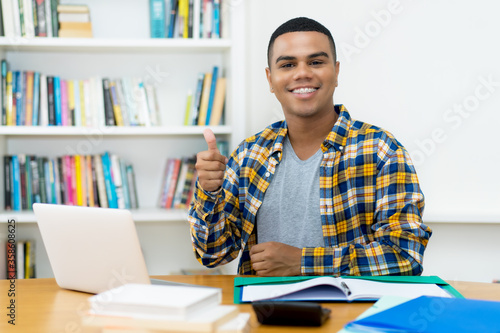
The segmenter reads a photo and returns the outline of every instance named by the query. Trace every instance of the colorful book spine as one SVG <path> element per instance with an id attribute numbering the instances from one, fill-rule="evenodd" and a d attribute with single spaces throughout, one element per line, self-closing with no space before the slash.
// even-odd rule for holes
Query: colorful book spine
<path id="1" fill-rule="evenodd" d="M 70 124 L 68 101 L 68 81 L 66 80 L 60 80 L 61 102 L 61 125 L 64 126 L 69 126 Z"/>
<path id="2" fill-rule="evenodd" d="M 106 187 L 106 191 L 108 200 L 108 208 L 118 208 L 118 203 L 114 184 L 112 176 L 112 172 L 111 165 L 110 156 L 108 152 L 107 152 L 102 155 L 101 159 L 102 161 L 104 178 Z"/>
<path id="3" fill-rule="evenodd" d="M 75 155 L 74 157 L 75 161 L 74 165 L 75 169 L 76 183 L 76 205 L 81 206 L 83 206 L 83 199 L 82 184 L 81 163 L 81 156 L 79 155 Z"/>
<path id="4" fill-rule="evenodd" d="M 205 124 L 203 125 L 209 125 L 212 112 L 213 105 L 215 93 L 219 70 L 217 66 L 214 66 L 213 69 L 210 87 L 209 99 L 207 109 Z"/>
<path id="5" fill-rule="evenodd" d="M 32 124 L 33 126 L 37 126 L 39 125 L 40 103 L 40 73 L 38 72 L 34 72 L 33 79 L 33 109 Z"/>
<path id="6" fill-rule="evenodd" d="M 198 125 L 203 126 L 205 126 L 207 117 L 207 112 L 210 95 L 210 88 L 212 80 L 212 73 L 205 73 L 200 104 L 198 120 Z"/>
<path id="7" fill-rule="evenodd" d="M 13 75 L 11 71 L 8 71 L 6 77 L 6 102 L 5 100 L 6 106 L 6 125 L 10 126 L 14 125 L 13 118 Z"/>
<path id="8" fill-rule="evenodd" d="M 25 106 L 26 111 L 25 113 L 25 117 L 24 121 L 26 126 L 30 126 L 32 125 L 33 117 L 33 105 L 34 83 L 34 73 L 33 71 L 30 71 L 26 72 L 26 94 L 25 99 L 26 97 Z"/>
<path id="9" fill-rule="evenodd" d="M 226 78 L 219 77 L 215 90 L 214 102 L 213 103 L 212 112 L 209 125 L 212 126 L 216 126 L 220 124 L 222 120 L 222 116 L 224 108 L 226 89 Z"/>
<path id="10" fill-rule="evenodd" d="M 56 125 L 55 105 L 54 84 L 54 77 L 52 76 L 47 76 L 47 85 L 48 107 L 48 125 L 51 126 Z"/>
<path id="11" fill-rule="evenodd" d="M 3 59 L 1 62 L 1 116 L 1 125 L 7 125 L 7 71 L 7 62 Z"/>
<path id="12" fill-rule="evenodd" d="M 12 167 L 11 161 L 12 157 L 7 155 L 4 155 L 4 208 L 6 210 L 12 210 L 12 203 L 11 199 L 12 191 L 12 181 L 11 183 L 12 175 L 12 170 L 11 165 Z"/>
<path id="13" fill-rule="evenodd" d="M 55 121 L 55 125 L 60 126 L 62 126 L 62 120 L 61 99 L 61 88 L 60 77 L 56 76 L 53 78 L 54 102 Z"/>
<path id="14" fill-rule="evenodd" d="M 21 192 L 20 173 L 20 169 L 18 157 L 17 155 L 13 155 L 12 158 L 12 194 L 13 192 L 12 199 L 12 206 L 14 211 L 19 211 L 22 209 L 21 204 Z"/>
<path id="15" fill-rule="evenodd" d="M 135 175 L 133 167 L 131 165 L 127 165 L 127 177 L 129 189 L 129 193 L 131 204 L 131 209 L 135 209 L 139 208 L 139 203 L 138 199 L 136 183 L 135 179 Z"/>
<path id="16" fill-rule="evenodd" d="M 164 0 L 150 0 L 150 38 L 166 38 L 165 28 L 166 30 L 165 19 L 165 5 Z"/>

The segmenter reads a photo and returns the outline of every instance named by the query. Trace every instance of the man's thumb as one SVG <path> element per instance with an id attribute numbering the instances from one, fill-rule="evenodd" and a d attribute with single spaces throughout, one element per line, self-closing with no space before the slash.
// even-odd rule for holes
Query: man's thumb
<path id="1" fill-rule="evenodd" d="M 203 133 L 205 140 L 208 146 L 208 149 L 214 151 L 219 151 L 217 147 L 215 135 L 214 134 L 210 128 L 206 128 Z"/>

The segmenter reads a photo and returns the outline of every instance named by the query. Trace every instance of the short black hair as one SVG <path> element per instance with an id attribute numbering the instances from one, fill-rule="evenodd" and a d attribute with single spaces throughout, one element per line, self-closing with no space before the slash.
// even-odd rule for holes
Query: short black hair
<path id="1" fill-rule="evenodd" d="M 305 17 L 298 17 L 289 20 L 281 25 L 275 30 L 271 36 L 268 46 L 267 55 L 268 61 L 268 65 L 270 68 L 271 56 L 271 50 L 273 46 L 275 39 L 280 36 L 286 33 L 293 32 L 299 32 L 303 31 L 306 32 L 310 31 L 314 31 L 322 33 L 327 36 L 330 42 L 332 52 L 335 62 L 337 58 L 335 43 L 331 33 L 325 26 L 318 22 L 312 19 Z"/>

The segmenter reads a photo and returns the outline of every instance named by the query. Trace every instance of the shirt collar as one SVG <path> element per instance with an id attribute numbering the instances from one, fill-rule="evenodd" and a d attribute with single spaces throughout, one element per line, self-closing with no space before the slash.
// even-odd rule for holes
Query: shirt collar
<path id="1" fill-rule="evenodd" d="M 349 131 L 352 121 L 349 113 L 343 104 L 338 104 L 340 105 L 335 105 L 335 110 L 338 115 L 338 118 L 333 127 L 331 131 L 326 138 L 324 142 L 324 146 L 330 146 L 334 147 L 338 151 L 342 151 L 346 144 Z"/>
<path id="2" fill-rule="evenodd" d="M 326 138 L 323 144 L 325 147 L 331 146 L 338 151 L 342 151 L 346 144 L 349 130 L 352 121 L 349 113 L 343 104 L 335 105 L 335 111 L 338 115 L 338 118 L 331 131 Z M 270 155 L 277 153 L 282 153 L 284 140 L 287 134 L 287 124 L 285 120 L 272 125 L 278 127 L 276 138 L 270 151 Z M 282 154 L 279 154 L 279 160 L 281 160 Z"/>

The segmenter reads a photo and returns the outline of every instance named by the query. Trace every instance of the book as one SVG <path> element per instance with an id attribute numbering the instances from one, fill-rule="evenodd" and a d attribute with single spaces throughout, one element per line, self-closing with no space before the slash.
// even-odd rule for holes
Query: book
<path id="1" fill-rule="evenodd" d="M 106 126 L 114 126 L 115 124 L 114 111 L 109 86 L 110 81 L 108 78 L 104 78 L 103 80 L 102 78 L 102 85 L 104 101 L 105 119 Z"/>
<path id="2" fill-rule="evenodd" d="M 112 173 L 110 154 L 106 151 L 101 157 L 104 178 L 107 197 L 108 203 L 108 208 L 118 208 L 118 203 Z"/>
<path id="3" fill-rule="evenodd" d="M 216 126 L 221 123 L 224 106 L 226 89 L 226 78 L 220 77 L 217 81 L 215 91 L 215 95 L 213 104 L 212 113 L 209 120 L 209 126 Z"/>
<path id="4" fill-rule="evenodd" d="M 209 125 L 212 112 L 213 104 L 214 100 L 217 81 L 219 74 L 219 70 L 218 66 L 214 66 L 213 69 L 211 81 L 210 86 L 210 91 L 208 103 L 205 124 L 203 125 Z"/>
<path id="5" fill-rule="evenodd" d="M 241 291 L 235 292 L 235 301 L 242 302 L 251 302 L 261 300 L 282 300 L 289 301 L 293 300 L 324 301 L 337 301 L 376 300 L 384 296 L 398 296 L 411 298 L 415 298 L 423 295 L 445 297 L 451 297 L 455 295 L 440 287 L 437 283 L 421 280 L 428 283 L 419 283 L 417 278 L 412 281 L 418 281 L 413 283 L 409 280 L 399 279 L 387 280 L 379 280 L 358 278 L 336 277 L 317 277 L 306 279 L 288 279 L 291 281 L 286 282 L 287 279 L 282 279 L 279 284 L 271 283 L 276 281 L 271 278 L 260 279 L 261 283 L 247 279 L 252 284 L 247 284 L 240 278 L 235 278 L 235 285 L 241 286 Z M 437 278 L 427 280 L 439 282 L 443 280 Z"/>
<path id="6" fill-rule="evenodd" d="M 135 209 L 139 208 L 139 205 L 136 186 L 134 169 L 133 169 L 132 165 L 128 165 L 126 166 L 127 178 L 129 195 L 131 208 Z"/>
<path id="7" fill-rule="evenodd" d="M 24 277 L 25 279 L 36 278 L 35 267 L 36 267 L 35 262 L 35 251 L 34 242 L 30 240 L 26 240 L 24 243 L 25 258 Z"/>
<path id="8" fill-rule="evenodd" d="M 165 11 L 165 2 L 162 0 L 150 0 L 150 38 L 166 38 Z"/>
<path id="9" fill-rule="evenodd" d="M 66 29 L 63 24 L 68 22 L 71 23 L 91 23 L 90 20 L 90 14 L 88 13 L 81 13 L 63 12 L 59 12 L 57 18 L 58 16 L 59 26 L 59 32 L 60 32 L 64 29 Z"/>
<path id="10" fill-rule="evenodd" d="M 111 167 L 111 171 L 117 200 L 118 208 L 122 209 L 126 209 L 125 201 L 122 177 L 121 175 L 120 160 L 116 154 L 111 154 L 110 159 Z"/>
<path id="11" fill-rule="evenodd" d="M 23 9 L 24 29 L 25 33 L 23 36 L 28 38 L 32 38 L 35 37 L 34 17 L 33 16 L 34 12 L 33 11 L 33 4 L 32 0 L 22 0 L 23 2 Z"/>
<path id="12" fill-rule="evenodd" d="M 197 125 L 198 123 L 199 111 L 200 104 L 203 85 L 204 79 L 204 73 L 199 73 L 198 76 L 195 95 L 194 96 L 193 107 L 192 105 L 193 110 L 190 112 L 192 113 L 190 121 L 190 125 Z"/>
<path id="13" fill-rule="evenodd" d="M 114 116 L 116 123 L 117 126 L 124 126 L 121 109 L 120 102 L 118 98 L 117 89 L 114 81 L 112 79 L 109 84 L 109 89 L 112 103 L 113 107 Z"/>
<path id="14" fill-rule="evenodd" d="M 191 90 L 188 90 L 188 92 L 186 102 L 185 113 L 184 122 L 184 126 L 186 126 L 190 125 L 191 116 L 192 104 L 193 95 Z"/>
<path id="15" fill-rule="evenodd" d="M 47 37 L 54 37 L 52 19 L 52 5 L 51 0 L 43 0 L 44 6 L 45 15 L 46 23 Z"/>
<path id="16" fill-rule="evenodd" d="M 1 0 L 2 14 L 2 18 L 4 30 L 4 36 L 10 38 L 16 37 L 15 33 L 14 22 L 14 18 L 13 5 L 12 0 Z"/>
<path id="17" fill-rule="evenodd" d="M 82 316 L 82 322 L 83 326 L 98 327 L 115 327 L 131 329 L 131 328 L 157 330 L 165 331 L 168 327 L 168 331 L 183 332 L 214 332 L 217 327 L 237 317 L 239 313 L 237 306 L 227 305 L 217 305 L 198 312 L 198 314 L 183 320 L 179 320 L 173 319 L 159 315 L 130 314 L 126 315 L 108 315 L 97 312 L 89 311 Z"/>
<path id="18" fill-rule="evenodd" d="M 48 110 L 48 125 L 55 125 L 56 123 L 55 108 L 55 104 L 54 83 L 54 77 L 52 76 L 47 76 L 47 88 Z"/>
<path id="19" fill-rule="evenodd" d="M 94 155 L 95 165 L 95 170 L 97 183 L 98 195 L 100 207 L 106 208 L 108 207 L 108 203 L 106 191 L 106 187 L 104 178 L 103 167 L 102 163 L 101 156 L 97 154 L 98 155 Z"/>
<path id="20" fill-rule="evenodd" d="M 164 207 L 167 208 L 173 208 L 173 202 L 179 178 L 179 173 L 181 168 L 182 162 L 182 160 L 178 158 L 175 158 L 173 164 L 174 162 L 173 167 L 169 184 L 166 200 Z"/>
<path id="21" fill-rule="evenodd" d="M 39 116 L 38 125 L 41 126 L 47 126 L 48 124 L 48 95 L 47 76 L 44 74 L 40 74 L 40 99 Z"/>
<path id="22" fill-rule="evenodd" d="M 203 85 L 202 92 L 199 109 L 198 121 L 198 125 L 203 126 L 206 124 L 207 114 L 208 105 L 210 96 L 210 88 L 212 80 L 212 73 L 211 73 L 206 72 L 204 76 L 204 80 Z"/>
<path id="23" fill-rule="evenodd" d="M 250 313 L 240 313 L 234 318 L 210 331 L 208 332 L 225 333 L 251 333 L 250 318 L 251 317 Z M 151 333 L 166 332 L 170 332 L 170 330 L 153 330 L 145 328 L 140 328 L 128 327 L 111 326 L 107 327 L 102 327 L 100 332 L 103 333 Z"/>
<path id="24" fill-rule="evenodd" d="M 218 288 L 214 288 L 183 286 L 159 285 L 138 284 L 130 283 L 98 294 L 89 298 L 90 310 L 97 314 L 118 315 L 138 315 L 161 316 L 166 320 L 186 320 L 191 318 L 199 312 L 220 305 L 222 297 L 222 291 Z"/>
<path id="25" fill-rule="evenodd" d="M 13 76 L 11 71 L 7 71 L 6 78 L 6 88 L 5 97 L 6 101 L 5 102 L 6 112 L 5 125 L 11 126 L 14 125 L 13 116 L 13 81 L 12 83 Z"/>
<path id="26" fill-rule="evenodd" d="M 390 296 L 383 296 L 372 305 L 372 306 L 357 317 L 356 316 L 356 320 L 361 319 L 374 314 L 390 308 L 396 306 L 405 302 L 410 299 L 404 297 Z M 342 329 L 336 333 L 363 333 L 364 331 L 349 327 L 345 327 Z"/>
<path id="27" fill-rule="evenodd" d="M 64 4 L 63 4 L 57 4 L 56 9 L 57 13 L 89 13 L 89 9 L 87 5 Z"/>
<path id="28" fill-rule="evenodd" d="M 36 0 L 37 25 L 38 32 L 37 36 L 40 37 L 47 37 L 47 21 L 46 16 L 47 14 L 45 10 L 46 10 L 46 6 L 45 2 L 49 0 Z"/>
<path id="29" fill-rule="evenodd" d="M 60 77 L 56 76 L 53 79 L 54 102 L 55 123 L 55 125 L 60 126 L 62 125 L 62 120 L 61 99 L 61 92 Z"/>
<path id="30" fill-rule="evenodd" d="M 7 115 L 7 110 L 6 106 L 7 102 L 6 100 L 7 96 L 6 89 L 7 91 L 7 81 L 6 83 L 7 77 L 7 63 L 4 58 L 1 62 L 1 79 L 0 96 L 0 100 L 1 116 L 0 125 L 7 125 L 6 119 Z"/>
<path id="31" fill-rule="evenodd" d="M 169 189 L 171 181 L 172 181 L 172 175 L 175 163 L 176 163 L 174 158 L 169 158 L 166 163 L 163 175 L 158 203 L 159 208 L 160 207 L 165 207 L 167 199 Z"/>
<path id="32" fill-rule="evenodd" d="M 7 210 L 12 210 L 12 204 L 11 200 L 12 190 L 12 185 L 11 181 L 12 177 L 11 158 L 11 156 L 6 155 L 5 154 L 3 158 L 4 162 L 4 209 Z M 2 267 L 1 264 L 0 267 Z"/>
<path id="33" fill-rule="evenodd" d="M 39 125 L 40 105 L 40 73 L 38 72 L 34 72 L 33 77 L 33 103 L 32 116 L 32 120 L 31 122 L 33 126 L 35 126 Z"/>
<path id="34" fill-rule="evenodd" d="M 452 332 L 456 333 L 467 332 L 500 332 L 500 322 L 497 317 L 500 312 L 500 302 L 460 298 L 455 299 L 427 296 L 421 296 L 372 315 L 350 322 L 345 326 L 348 332 L 354 329 L 361 330 L 364 332 L 420 332 L 424 333 L 429 332 Z"/>
<path id="35" fill-rule="evenodd" d="M 51 15 L 51 19 L 52 33 L 52 37 L 59 37 L 59 25 L 57 7 L 59 3 L 59 0 L 47 0 L 45 1 L 50 1 L 50 11 L 47 12 L 52 14 Z"/>
<path id="36" fill-rule="evenodd" d="M 177 18 L 177 14 L 179 6 L 179 0 L 172 0 L 171 2 L 170 17 L 169 22 L 168 38 L 174 38 L 175 29 L 175 25 Z"/>
<path id="37" fill-rule="evenodd" d="M 24 274 L 25 264 L 25 262 L 24 241 L 17 241 L 16 244 L 16 278 L 19 279 L 23 279 L 25 278 Z"/>
<path id="38" fill-rule="evenodd" d="M 5 239 L 0 239 L 0 280 L 5 279 L 7 279 L 7 268 L 8 270 L 7 263 L 7 240 Z"/>
<path id="39" fill-rule="evenodd" d="M 20 171 L 20 167 L 18 157 L 17 155 L 13 155 L 11 159 L 12 167 L 11 165 L 12 175 L 12 209 L 15 211 L 19 211 L 22 209 L 21 202 L 21 192 Z"/>

